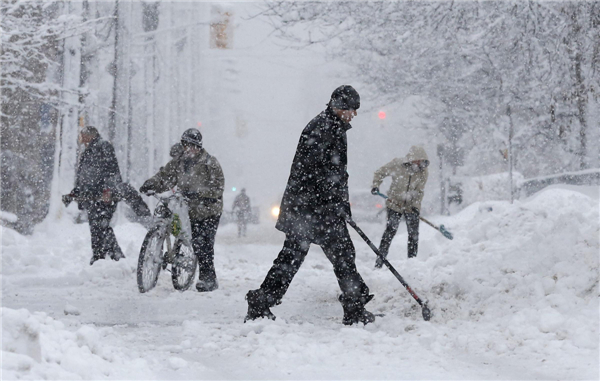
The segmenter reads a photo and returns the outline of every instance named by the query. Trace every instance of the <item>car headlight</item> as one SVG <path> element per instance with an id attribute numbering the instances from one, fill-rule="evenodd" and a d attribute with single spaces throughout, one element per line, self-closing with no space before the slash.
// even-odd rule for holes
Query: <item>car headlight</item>
<path id="1" fill-rule="evenodd" d="M 278 217 L 280 212 L 280 208 L 278 207 L 273 207 L 271 211 L 271 213 L 274 217 Z"/>

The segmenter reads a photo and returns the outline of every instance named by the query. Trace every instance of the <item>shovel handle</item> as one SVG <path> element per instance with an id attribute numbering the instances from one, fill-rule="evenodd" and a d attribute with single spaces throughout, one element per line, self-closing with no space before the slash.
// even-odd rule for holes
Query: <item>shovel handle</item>
<path id="1" fill-rule="evenodd" d="M 419 219 L 432 227 L 437 230 L 441 233 L 448 239 L 453 240 L 453 237 L 451 233 L 445 229 L 443 225 L 439 227 L 421 216 L 419 216 Z M 376 192 L 376 194 L 392 202 L 389 198 L 388 196 L 379 192 Z"/>
<path id="2" fill-rule="evenodd" d="M 352 219 L 348 218 L 347 221 L 349 225 L 353 227 L 356 231 L 370 247 L 374 252 L 383 262 L 386 266 L 409 293 L 422 308 L 422 313 L 424 320 L 429 321 L 432 315 L 426 301 L 422 301 L 416 293 L 412 289 L 403 278 L 397 271 L 381 253 L 378 249 L 366 235 L 357 225 Z"/>

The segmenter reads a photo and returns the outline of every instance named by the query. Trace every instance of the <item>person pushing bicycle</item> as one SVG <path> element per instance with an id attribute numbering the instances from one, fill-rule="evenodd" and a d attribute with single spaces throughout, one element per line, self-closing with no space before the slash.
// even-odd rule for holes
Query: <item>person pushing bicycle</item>
<path id="1" fill-rule="evenodd" d="M 183 195 L 189 210 L 189 216 L 192 232 L 192 245 L 195 254 L 198 258 L 199 270 L 199 278 L 196 288 L 199 292 L 208 292 L 218 289 L 218 284 L 214 264 L 214 247 L 215 237 L 222 212 L 223 206 L 224 174 L 218 160 L 207 152 L 203 147 L 201 132 L 193 128 L 185 131 L 181 138 L 183 153 L 175 156 L 151 178 L 145 181 L 139 191 L 145 194 L 151 191 L 162 193 L 177 186 Z"/>

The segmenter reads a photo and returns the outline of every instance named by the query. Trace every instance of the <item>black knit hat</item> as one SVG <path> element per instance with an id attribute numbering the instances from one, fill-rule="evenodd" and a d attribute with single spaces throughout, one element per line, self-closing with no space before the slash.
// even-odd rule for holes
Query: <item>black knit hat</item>
<path id="1" fill-rule="evenodd" d="M 183 133 L 181 139 L 181 144 L 184 146 L 190 145 L 194 145 L 200 148 L 202 148 L 202 136 L 199 130 L 198 130 L 194 128 L 190 128 Z"/>
<path id="2" fill-rule="evenodd" d="M 329 105 L 330 107 L 343 110 L 347 110 L 351 109 L 356 110 L 360 108 L 360 97 L 358 93 L 352 86 L 348 85 L 342 85 L 333 91 Z"/>

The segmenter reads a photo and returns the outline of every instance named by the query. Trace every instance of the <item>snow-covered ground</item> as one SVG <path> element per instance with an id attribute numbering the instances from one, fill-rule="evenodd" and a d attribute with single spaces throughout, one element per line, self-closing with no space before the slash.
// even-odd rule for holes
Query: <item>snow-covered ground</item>
<path id="1" fill-rule="evenodd" d="M 233 224 L 222 226 L 217 235 L 216 266 L 221 288 L 209 294 L 174 291 L 167 272 L 162 274 L 157 288 L 147 294 L 138 294 L 135 276 L 138 250 L 145 232 L 142 226 L 126 223 L 114 227 L 127 258 L 119 262 L 101 261 L 90 267 L 88 263 L 91 253 L 88 226 L 65 221 L 40 225 L 32 236 L 22 236 L 10 229 L 2 229 L 2 379 L 463 379 L 599 379 L 598 325 L 599 321 L 599 200 L 572 189 L 552 189 L 539 192 L 532 198 L 511 205 L 505 201 L 476 203 L 452 217 L 428 216 L 455 234 L 452 242 L 422 223 L 419 258 L 406 260 L 406 230 L 403 225 L 391 248 L 390 261 L 416 291 L 430 302 L 434 316 L 429 323 L 422 320 L 420 309 L 387 269 L 373 270 L 375 256 L 354 233 L 358 268 L 376 297 L 368 306 L 373 312 L 384 315 L 371 325 L 346 327 L 341 324 L 342 309 L 337 300 L 338 288 L 330 265 L 318 247 L 313 247 L 281 305 L 272 309 L 278 319 L 242 323 L 246 310 L 244 293 L 260 284 L 284 239 L 269 220 L 249 228 L 249 237 L 238 240 Z M 363 229 L 378 243 L 385 226 L 365 223 Z"/>

